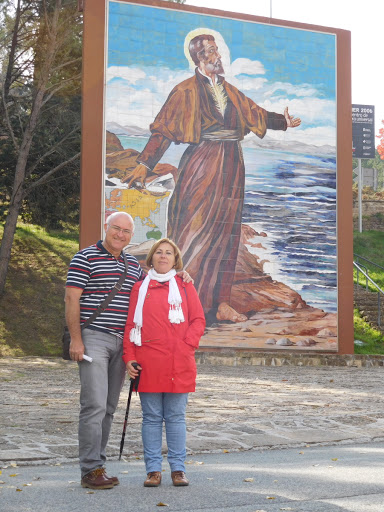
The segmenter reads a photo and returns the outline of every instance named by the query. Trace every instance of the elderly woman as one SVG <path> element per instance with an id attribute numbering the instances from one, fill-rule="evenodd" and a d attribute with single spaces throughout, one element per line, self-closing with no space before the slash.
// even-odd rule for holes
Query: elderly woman
<path id="1" fill-rule="evenodd" d="M 123 359 L 127 366 L 129 377 L 134 378 L 139 374 L 132 364 L 137 362 L 141 370 L 139 390 L 143 416 L 142 436 L 147 477 L 144 483 L 145 487 L 158 487 L 161 482 L 162 452 L 162 428 L 164 420 L 168 450 L 168 458 L 173 486 L 185 486 L 190 484 L 185 475 L 186 441 L 186 409 L 189 392 L 195 391 L 196 369 L 194 354 L 205 327 L 204 313 L 197 293 L 192 283 L 185 283 L 176 273 L 183 265 L 179 249 L 172 240 L 165 238 L 155 242 L 148 255 L 146 262 L 150 269 L 145 280 L 135 284 L 131 292 L 130 305 L 124 336 Z"/>

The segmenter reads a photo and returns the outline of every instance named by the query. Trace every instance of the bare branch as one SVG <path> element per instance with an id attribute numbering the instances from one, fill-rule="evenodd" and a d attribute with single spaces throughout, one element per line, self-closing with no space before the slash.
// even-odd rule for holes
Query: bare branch
<path id="1" fill-rule="evenodd" d="M 77 125 L 74 129 L 69 132 L 59 141 L 57 141 L 54 145 L 50 147 L 48 151 L 38 158 L 38 160 L 30 167 L 26 173 L 26 177 L 29 177 L 37 167 L 45 158 L 55 152 L 60 145 L 67 140 L 79 130 L 80 126 L 81 125 Z"/>
<path id="2" fill-rule="evenodd" d="M 52 67 L 52 72 L 54 73 L 63 68 L 71 65 L 77 62 L 81 62 L 82 58 L 81 57 L 68 61 L 60 65 L 53 68 Z"/>
<path id="3" fill-rule="evenodd" d="M 46 87 L 46 92 L 51 91 L 44 99 L 42 105 L 44 105 L 59 91 L 65 87 L 68 83 L 72 82 L 81 77 L 81 73 L 79 73 L 79 74 L 73 77 L 61 81 L 59 86 L 53 85 L 50 87 Z"/>
<path id="4" fill-rule="evenodd" d="M 60 170 L 67 165 L 73 162 L 79 158 L 81 154 L 81 152 L 79 152 L 69 159 L 61 163 L 42 176 L 42 177 L 25 189 L 23 197 L 25 198 L 33 189 L 47 181 L 47 179 L 55 173 Z"/>
<path id="5" fill-rule="evenodd" d="M 16 151 L 20 150 L 19 149 L 19 145 L 16 138 L 9 118 L 9 114 L 6 99 L 4 95 L 4 89 L 3 86 L 1 90 L 2 94 L 3 112 L 5 119 L 7 128 L 9 133 L 12 140 L 13 145 Z"/>

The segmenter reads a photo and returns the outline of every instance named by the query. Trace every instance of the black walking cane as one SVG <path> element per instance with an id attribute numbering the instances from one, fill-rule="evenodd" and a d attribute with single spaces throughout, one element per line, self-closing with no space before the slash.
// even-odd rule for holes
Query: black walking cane
<path id="1" fill-rule="evenodd" d="M 124 445 L 126 432 L 127 423 L 130 405 L 133 388 L 137 393 L 140 377 L 140 371 L 142 370 L 138 370 L 139 372 L 138 376 L 134 379 L 130 378 L 130 386 L 127 405 L 124 422 L 122 436 L 120 444 L 120 447 L 119 460 L 121 460 L 122 453 Z M 134 362 L 136 363 L 132 363 L 132 365 L 136 370 L 138 366 L 138 363 Z"/>

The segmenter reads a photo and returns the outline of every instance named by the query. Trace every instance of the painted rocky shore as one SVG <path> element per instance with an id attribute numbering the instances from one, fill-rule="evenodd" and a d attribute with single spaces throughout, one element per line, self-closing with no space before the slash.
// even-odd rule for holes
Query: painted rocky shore
<path id="1" fill-rule="evenodd" d="M 216 322 L 208 326 L 200 344 L 201 348 L 250 348 L 280 350 L 320 350 L 333 351 L 337 350 L 337 314 L 327 313 L 320 309 L 309 306 L 298 293 L 283 283 L 274 280 L 262 269 L 265 262 L 263 258 L 263 241 L 268 235 L 264 232 L 259 233 L 245 223 L 242 227 L 242 234 L 230 304 L 235 310 L 246 315 L 248 319 L 240 323 Z M 124 182 L 128 181 L 132 171 L 136 165 L 137 151 L 132 149 L 123 149 L 117 137 L 107 131 L 107 146 L 106 165 L 107 176 L 118 178 Z M 141 245 L 129 247 L 129 251 L 137 257 L 145 269 L 145 257 L 154 240 L 149 240 Z M 147 180 L 148 184 L 157 177 L 171 173 L 175 178 L 177 170 L 174 166 L 167 164 L 158 164 Z"/>

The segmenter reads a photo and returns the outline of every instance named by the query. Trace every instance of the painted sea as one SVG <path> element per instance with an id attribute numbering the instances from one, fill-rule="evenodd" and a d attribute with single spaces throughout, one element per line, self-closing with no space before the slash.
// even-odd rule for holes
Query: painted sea
<path id="1" fill-rule="evenodd" d="M 249 147 L 245 147 L 243 151 L 246 171 L 245 198 L 243 213 L 243 222 L 250 225 L 258 232 L 264 232 L 268 235 L 262 239 L 263 250 L 257 249 L 258 256 L 265 260 L 264 269 L 273 279 L 284 283 L 298 292 L 309 305 L 331 312 L 337 312 L 336 195 L 336 161 L 334 156 L 315 156 Z M 177 167 L 186 145 L 171 145 L 162 160 Z M 147 142 L 147 138 L 122 136 L 118 136 L 124 148 L 132 148 L 141 151 Z"/>

